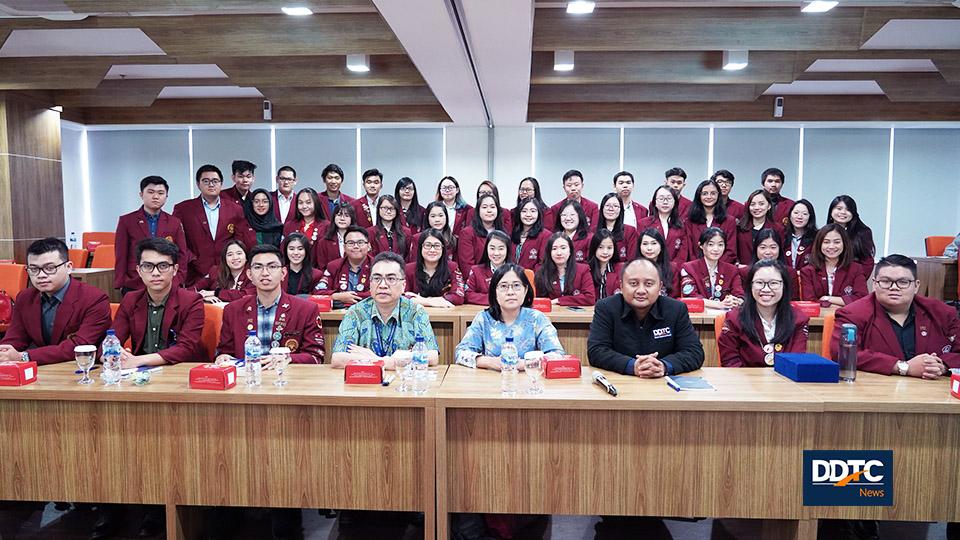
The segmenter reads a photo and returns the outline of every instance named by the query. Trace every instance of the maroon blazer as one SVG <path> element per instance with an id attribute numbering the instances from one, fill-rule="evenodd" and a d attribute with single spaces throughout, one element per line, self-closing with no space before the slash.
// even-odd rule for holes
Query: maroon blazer
<path id="1" fill-rule="evenodd" d="M 631 201 L 633 210 L 636 218 L 636 222 L 639 224 L 643 219 L 647 217 L 649 213 L 647 208 L 639 203 L 635 201 Z M 625 208 L 625 211 L 630 211 L 630 208 Z"/>
<path id="2" fill-rule="evenodd" d="M 793 259 L 793 251 L 791 238 L 785 237 L 783 241 L 783 249 L 785 258 L 787 265 L 798 271 L 805 266 L 810 265 L 810 254 L 813 242 L 813 238 L 809 237 L 805 239 L 801 239 L 797 249 L 796 260 L 794 264 Z"/>
<path id="3" fill-rule="evenodd" d="M 784 196 L 780 195 L 779 200 L 774 203 L 774 221 L 782 227 L 785 227 L 789 221 L 789 216 L 795 201 Z"/>
<path id="4" fill-rule="evenodd" d="M 361 197 L 350 202 L 351 206 L 353 207 L 356 215 L 356 225 L 363 228 L 368 228 L 373 226 L 373 214 L 376 210 L 375 206 L 370 206 L 367 201 L 367 197 L 365 192 Z"/>
<path id="5" fill-rule="evenodd" d="M 287 222 L 294 221 L 297 209 L 297 192 L 293 191 L 293 200 L 292 200 L 286 216 L 280 216 L 279 197 L 279 193 L 277 189 L 269 193 L 272 200 L 274 216 L 282 223 L 286 224 Z"/>
<path id="6" fill-rule="evenodd" d="M 555 226 L 555 215 L 552 208 L 544 204 L 545 207 L 542 213 L 541 220 L 542 220 L 543 228 L 552 232 Z M 511 229 L 505 232 L 512 236 L 512 225 L 519 222 L 519 216 L 518 209 L 515 207 L 511 212 Z"/>
<path id="7" fill-rule="evenodd" d="M 172 288 L 166 302 L 160 336 L 166 336 L 167 348 L 157 352 L 168 365 L 183 362 L 206 362 L 210 361 L 201 345 L 201 337 L 204 324 L 204 307 L 202 297 L 190 289 Z M 129 337 L 131 341 L 131 351 L 136 355 L 141 354 L 147 325 L 148 294 L 145 289 L 125 295 L 114 320 L 113 327 L 120 342 L 124 344 Z"/>
<path id="8" fill-rule="evenodd" d="M 471 226 L 466 226 L 460 233 L 458 237 L 457 252 L 456 262 L 460 268 L 471 268 L 479 263 L 483 254 L 486 242 L 486 238 L 479 237 Z"/>
<path id="9" fill-rule="evenodd" d="M 306 282 L 301 279 L 299 286 L 299 290 L 295 293 L 288 293 L 290 294 L 315 294 L 313 290 L 323 276 L 323 270 L 315 268 L 313 268 L 310 278 Z M 288 275 L 282 279 L 282 290 L 288 292 L 289 266 L 288 268 Z"/>
<path id="10" fill-rule="evenodd" d="M 217 282 L 219 270 L 219 265 L 212 268 L 208 274 L 201 278 L 194 284 L 194 288 L 198 291 L 205 290 L 212 290 L 219 299 L 225 302 L 230 302 L 249 295 L 256 294 L 256 289 L 254 283 L 246 275 L 246 269 L 239 275 L 237 279 L 231 286 L 225 287 L 221 287 Z"/>
<path id="11" fill-rule="evenodd" d="M 488 293 L 493 272 L 488 264 L 478 264 L 471 267 L 468 276 L 465 289 L 466 295 L 466 304 L 489 306 L 489 301 Z"/>
<path id="12" fill-rule="evenodd" d="M 736 266 L 722 261 L 718 262 L 716 281 L 716 285 L 712 290 L 706 263 L 702 257 L 685 263 L 681 267 L 681 296 L 688 298 L 698 298 L 720 300 L 730 295 L 742 298 L 744 293 L 739 273 Z"/>
<path id="13" fill-rule="evenodd" d="M 279 304 L 275 312 L 273 334 L 279 334 L 278 346 L 288 347 L 291 351 L 291 362 L 303 364 L 322 364 L 324 359 L 324 339 L 318 305 L 311 302 L 282 292 L 279 300 Z M 257 295 L 252 295 L 230 303 L 224 309 L 218 354 L 227 354 L 235 358 L 244 358 L 244 344 L 249 330 L 257 330 Z M 272 344 L 264 344 L 268 347 Z"/>
<path id="14" fill-rule="evenodd" d="M 679 198 L 678 211 L 682 219 L 686 219 L 685 218 L 688 214 L 690 206 L 692 205 L 692 201 L 684 196 L 681 195 Z"/>
<path id="15" fill-rule="evenodd" d="M 671 289 L 668 295 L 666 288 L 666 284 L 662 283 L 660 295 L 663 296 L 667 296 L 678 299 L 681 297 L 680 266 L 677 262 L 670 262 L 671 282 Z"/>
<path id="16" fill-rule="evenodd" d="M 797 271 L 791 267 L 787 266 L 786 268 L 790 277 L 791 295 L 790 300 L 800 300 L 799 279 Z M 750 293 L 752 285 L 747 282 L 747 277 L 752 264 L 748 265 L 738 267 L 738 271 L 745 294 Z"/>
<path id="17" fill-rule="evenodd" d="M 412 223 L 407 219 L 405 211 L 401 211 L 400 214 L 402 221 L 410 231 L 411 235 L 418 233 L 421 229 L 420 219 L 418 219 L 416 223 Z M 421 220 L 425 210 L 423 206 L 419 206 L 419 213 Z"/>
<path id="18" fill-rule="evenodd" d="M 233 239 L 240 240 L 249 250 L 257 244 L 254 231 L 250 228 L 240 207 L 229 199 L 221 196 L 216 239 L 211 236 L 203 204 L 200 197 L 183 201 L 176 205 L 173 213 L 182 223 L 187 247 L 194 258 L 190 261 L 186 285 L 191 285 L 197 280 L 208 273 L 212 267 L 216 266 L 226 244 Z"/>
<path id="19" fill-rule="evenodd" d="M 241 198 L 239 191 L 236 185 L 235 185 L 221 191 L 221 196 L 224 196 L 232 201 L 242 208 L 245 199 Z M 251 186 L 251 190 L 247 192 L 247 197 L 251 193 L 253 189 L 257 189 Z"/>
<path id="20" fill-rule="evenodd" d="M 589 232 L 581 239 L 572 239 L 573 245 L 573 252 L 570 256 L 578 263 L 585 263 L 589 256 L 589 248 L 593 235 L 593 234 Z M 544 254 L 544 258 L 550 255 Z M 546 246 L 546 241 L 543 245 Z"/>
<path id="21" fill-rule="evenodd" d="M 408 251 L 406 257 L 407 263 L 416 262 L 419 248 L 419 241 L 424 231 L 415 234 L 410 238 Z M 455 246 L 447 245 L 446 249 L 448 261 L 452 262 L 456 262 L 457 256 L 457 251 L 459 244 L 459 240 Z"/>
<path id="22" fill-rule="evenodd" d="M 727 215 L 734 218 L 735 222 L 739 223 L 740 220 L 746 215 L 747 211 L 745 206 L 741 203 L 728 197 L 726 204 L 726 211 Z"/>
<path id="23" fill-rule="evenodd" d="M 648 228 L 655 228 L 664 236 L 669 259 L 672 262 L 682 263 L 692 258 L 688 239 L 683 228 L 676 228 L 670 227 L 668 232 L 664 233 L 660 220 L 658 216 L 649 216 L 643 219 L 642 223 L 638 223 L 638 234 L 642 234 L 642 231 Z"/>
<path id="24" fill-rule="evenodd" d="M 832 357 L 837 359 L 843 324 L 857 325 L 857 366 L 859 370 L 891 375 L 896 361 L 908 360 L 903 354 L 886 312 L 876 299 L 875 294 L 871 294 L 837 310 L 834 329 L 830 343 Z M 949 368 L 960 368 L 960 355 L 954 342 L 960 328 L 960 322 L 955 309 L 938 300 L 917 295 L 914 299 L 915 354 L 936 354 Z"/>
<path id="25" fill-rule="evenodd" d="M 558 304 L 565 306 L 593 306 L 596 302 L 596 291 L 588 265 L 580 263 L 576 263 L 575 268 L 576 270 L 571 295 L 563 295 L 559 279 L 552 280 L 552 289 L 545 296 L 546 291 L 537 291 L 538 297 L 548 297 L 552 299 L 558 299 Z M 538 273 L 542 270 L 538 269 Z"/>
<path id="26" fill-rule="evenodd" d="M 111 324 L 110 304 L 105 292 L 77 280 L 71 280 L 62 302 L 57 309 L 49 344 L 44 342 L 41 323 L 41 292 L 31 287 L 20 292 L 17 296 L 8 329 L 0 344 L 9 345 L 21 352 L 29 350 L 30 359 L 41 365 L 70 361 L 74 361 L 74 347 L 80 345 L 99 345 Z"/>
<path id="27" fill-rule="evenodd" d="M 465 287 L 462 275 L 456 263 L 454 262 L 448 262 L 448 270 L 452 280 L 449 286 L 444 288 L 443 298 L 455 305 L 463 305 L 465 298 Z M 415 293 L 420 294 L 419 285 L 416 279 L 416 263 L 409 263 L 405 265 L 406 292 Z"/>
<path id="28" fill-rule="evenodd" d="M 150 238 L 149 228 L 142 205 L 140 209 L 120 217 L 116 228 L 115 249 L 115 267 L 114 288 L 120 289 L 125 288 L 137 290 L 144 288 L 143 282 L 137 271 L 136 245 L 142 240 Z M 188 249 L 181 220 L 161 210 L 157 230 L 157 237 L 166 239 L 176 244 L 180 251 L 178 262 L 180 267 L 177 276 L 178 280 L 181 284 L 187 278 L 187 272 L 192 255 Z"/>
<path id="29" fill-rule="evenodd" d="M 369 298 L 372 285 L 370 279 L 372 256 L 368 254 L 361 266 L 359 279 L 356 288 L 350 290 L 349 283 L 349 273 L 350 267 L 349 262 L 345 257 L 333 260 L 327 266 L 316 287 L 317 294 L 329 294 L 352 291 L 362 298 Z"/>
<path id="30" fill-rule="evenodd" d="M 634 258 L 637 254 L 639 247 L 639 236 L 636 228 L 630 225 L 623 225 L 623 236 L 622 240 L 614 241 L 616 251 L 621 262 L 625 262 Z M 589 242 L 584 256 L 589 260 Z"/>
<path id="31" fill-rule="evenodd" d="M 464 228 L 468 226 L 470 222 L 468 218 L 472 214 L 473 207 L 467 204 L 455 211 L 455 219 L 452 228 L 453 235 L 458 235 Z"/>
<path id="32" fill-rule="evenodd" d="M 736 236 L 737 252 L 738 258 L 740 262 L 745 264 L 753 260 L 753 231 L 752 227 L 747 230 L 743 230 L 738 227 Z M 772 229 L 776 232 L 781 249 L 783 245 L 784 231 L 782 226 L 777 223 L 766 220 L 760 229 Z M 752 217 L 748 216 L 743 219 L 752 219 Z"/>
<path id="33" fill-rule="evenodd" d="M 284 223 L 283 234 L 285 238 L 294 232 L 298 232 L 305 235 L 312 248 L 314 243 L 319 241 L 325 234 L 330 222 L 322 220 L 314 220 L 312 226 L 305 231 L 303 220 L 292 220 Z"/>
<path id="34" fill-rule="evenodd" d="M 328 194 L 325 191 L 317 193 L 320 199 L 324 206 L 323 211 L 323 215 L 329 217 L 332 210 L 331 207 L 331 201 Z M 346 203 L 348 204 L 355 200 L 354 198 L 347 195 L 341 191 L 340 194 L 339 202 Z"/>
<path id="35" fill-rule="evenodd" d="M 832 296 L 839 296 L 844 300 L 845 304 L 849 304 L 868 295 L 866 283 L 862 273 L 862 269 L 858 263 L 853 262 L 847 267 L 838 267 L 835 273 Z M 801 292 L 800 296 L 802 300 L 811 301 L 818 301 L 821 297 L 829 294 L 828 289 L 827 273 L 825 269 L 818 269 L 812 265 L 808 265 L 800 270 L 799 275 L 800 288 Z"/>
<path id="36" fill-rule="evenodd" d="M 599 218 L 599 207 L 596 203 L 582 196 L 579 202 L 587 218 L 589 230 L 590 229 L 594 228 Z M 561 206 L 568 200 L 565 198 L 554 204 L 550 209 L 553 221 L 548 224 L 552 227 L 555 227 L 557 217 L 559 216 Z"/>
<path id="37" fill-rule="evenodd" d="M 513 260 L 525 269 L 535 270 L 544 260 L 545 252 L 544 254 L 546 244 L 551 234 L 548 230 L 542 230 L 538 236 L 532 238 L 528 238 L 519 246 L 514 246 Z"/>
<path id="38" fill-rule="evenodd" d="M 620 292 L 620 273 L 622 268 L 625 263 L 619 263 L 614 266 L 612 271 L 605 272 L 605 286 L 603 289 L 603 294 L 601 294 L 601 283 L 594 282 L 597 300 L 608 297 Z"/>
<path id="39" fill-rule="evenodd" d="M 312 254 L 314 261 L 315 268 L 324 269 L 331 262 L 344 256 L 340 251 L 338 238 L 334 235 L 334 239 L 329 240 L 323 237 L 319 237 L 312 247 Z"/>
<path id="40" fill-rule="evenodd" d="M 739 319 L 740 315 L 740 308 L 734 308 L 726 315 L 721 332 L 717 338 L 721 367 L 767 367 L 773 365 L 773 354 L 778 352 L 797 353 L 807 353 L 808 327 L 809 318 L 796 308 L 791 308 L 794 316 L 794 328 L 789 342 L 769 344 L 765 337 L 759 317 L 754 323 L 760 344 L 753 342 L 744 330 Z"/>
<path id="41" fill-rule="evenodd" d="M 733 264 L 736 264 L 738 257 L 737 226 L 734 218 L 727 217 L 723 222 L 719 223 L 715 221 L 710 225 L 721 229 L 724 233 L 726 238 L 725 245 L 725 249 L 721 261 Z M 700 235 L 709 227 L 705 224 L 698 224 L 688 220 L 684 222 L 684 231 L 686 235 L 689 248 L 689 258 L 692 260 L 699 257 L 700 253 L 699 243 Z"/>
<path id="42" fill-rule="evenodd" d="M 502 218 L 503 227 L 498 230 L 501 230 L 509 235 L 512 234 L 512 226 L 513 222 L 512 217 L 512 211 L 506 209 L 502 207 L 500 209 L 500 215 Z M 471 229 L 475 212 L 475 208 L 471 207 L 468 211 L 464 218 L 464 229 Z"/>
<path id="43" fill-rule="evenodd" d="M 409 229 L 401 224 L 400 226 L 403 232 L 404 238 L 404 246 L 402 250 L 398 250 L 396 244 L 396 238 L 388 238 L 385 232 L 381 232 L 376 226 L 371 226 L 366 229 L 369 236 L 370 248 L 369 255 L 374 256 L 382 252 L 394 252 L 406 259 L 410 251 L 413 235 Z"/>

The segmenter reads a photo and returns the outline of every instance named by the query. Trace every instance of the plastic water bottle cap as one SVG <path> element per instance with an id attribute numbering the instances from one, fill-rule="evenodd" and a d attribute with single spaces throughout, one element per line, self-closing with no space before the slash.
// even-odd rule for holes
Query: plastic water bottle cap
<path id="1" fill-rule="evenodd" d="M 508 335 L 505 339 L 506 342 L 511 343 L 515 340 L 514 339 L 512 335 Z"/>
<path id="2" fill-rule="evenodd" d="M 113 329 L 108 329 L 106 333 L 106 335 L 111 336 L 115 335 L 115 330 Z"/>
<path id="3" fill-rule="evenodd" d="M 258 333 L 254 330 L 249 330 L 247 335 L 250 336 L 256 336 L 257 334 Z"/>

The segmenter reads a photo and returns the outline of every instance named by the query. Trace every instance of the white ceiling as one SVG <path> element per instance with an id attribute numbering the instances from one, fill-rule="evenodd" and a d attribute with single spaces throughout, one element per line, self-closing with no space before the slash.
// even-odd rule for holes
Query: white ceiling
<path id="1" fill-rule="evenodd" d="M 863 49 L 960 49 L 960 19 L 891 19 L 862 46 Z"/>
<path id="2" fill-rule="evenodd" d="M 202 78 L 229 78 L 216 64 L 118 64 L 112 66 L 104 78 L 108 79 L 179 79 Z"/>
<path id="3" fill-rule="evenodd" d="M 937 68 L 930 59 L 819 59 L 806 69 L 807 72 L 938 72 Z"/>
<path id="4" fill-rule="evenodd" d="M 16 29 L 12 31 L 0 50 L 0 57 L 88 56 L 151 55 L 165 55 L 166 53 L 139 28 L 100 28 L 96 29 L 44 29 L 26 30 Z"/>
<path id="5" fill-rule="evenodd" d="M 168 86 L 163 88 L 159 94 L 157 99 L 178 99 L 201 98 L 262 98 L 263 94 L 256 88 L 252 87 L 226 86 Z"/>
<path id="6" fill-rule="evenodd" d="M 883 91 L 875 81 L 871 80 L 853 81 L 795 81 L 789 84 L 781 83 L 773 84 L 765 91 L 763 95 L 884 95 Z"/>

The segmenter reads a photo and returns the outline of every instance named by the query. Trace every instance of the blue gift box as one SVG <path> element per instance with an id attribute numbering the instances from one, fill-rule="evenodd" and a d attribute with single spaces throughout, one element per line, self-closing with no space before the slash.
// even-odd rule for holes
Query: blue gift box
<path id="1" fill-rule="evenodd" d="M 816 354 L 806 353 L 775 353 L 774 370 L 778 373 L 796 382 L 839 383 L 839 364 Z"/>

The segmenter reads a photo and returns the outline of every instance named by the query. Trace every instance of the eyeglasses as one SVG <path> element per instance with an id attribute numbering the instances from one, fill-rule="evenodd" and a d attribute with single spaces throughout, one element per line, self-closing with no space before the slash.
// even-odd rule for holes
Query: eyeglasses
<path id="1" fill-rule="evenodd" d="M 153 271 L 158 269 L 161 273 L 165 273 L 173 267 L 172 263 L 165 262 L 155 263 L 145 262 L 141 262 L 138 266 L 141 271 L 148 274 L 155 272 Z"/>
<path id="2" fill-rule="evenodd" d="M 415 191 L 415 187 L 412 185 L 408 185 L 403 187 L 402 187 L 398 190 L 402 192 L 411 191 Z"/>
<path id="3" fill-rule="evenodd" d="M 515 292 L 519 292 L 524 289 L 524 285 L 518 281 L 519 282 L 506 283 L 502 283 L 498 284 L 496 288 L 498 292 L 502 292 L 505 293 L 511 291 Z"/>
<path id="4" fill-rule="evenodd" d="M 442 186 L 440 187 L 440 191 L 445 192 L 449 192 L 456 191 L 457 187 L 452 185 L 448 185 L 446 186 Z"/>
<path id="5" fill-rule="evenodd" d="M 783 280 L 771 280 L 769 281 L 753 281 L 752 285 L 754 289 L 761 290 L 767 288 L 772 291 L 778 291 L 782 288 L 783 284 Z"/>
<path id="6" fill-rule="evenodd" d="M 917 281 L 916 280 L 903 278 L 895 280 L 882 278 L 880 279 L 874 279 L 876 285 L 880 288 L 885 290 L 889 290 L 893 288 L 895 284 L 899 290 L 905 289 Z"/>
<path id="7" fill-rule="evenodd" d="M 530 187 L 520 187 L 518 191 L 519 193 L 530 194 L 535 193 L 535 189 Z"/>
<path id="8" fill-rule="evenodd" d="M 261 273 L 265 270 L 272 274 L 282 268 L 282 266 L 278 264 L 271 264 L 267 265 L 259 264 L 254 264 L 250 266 L 251 271 L 257 273 Z"/>
<path id="9" fill-rule="evenodd" d="M 405 278 L 400 276 L 394 275 L 383 275 L 375 274 L 371 276 L 371 281 L 373 285 L 378 285 L 384 282 L 390 287 L 394 286 L 401 282 L 405 280 Z"/>
<path id="10" fill-rule="evenodd" d="M 671 202 L 674 200 L 673 197 L 663 196 L 659 197 L 656 197 L 655 201 L 658 203 L 662 203 Z"/>
<path id="11" fill-rule="evenodd" d="M 42 273 L 49 276 L 54 274 L 58 271 L 60 267 L 64 266 L 68 261 L 63 262 L 55 265 L 51 263 L 42 266 L 28 265 L 26 268 L 28 274 L 32 276 L 36 276 Z"/>
<path id="12" fill-rule="evenodd" d="M 344 242 L 344 245 L 348 247 L 360 247 L 364 246 L 368 244 L 368 241 L 364 240 L 348 240 Z"/>
<path id="13" fill-rule="evenodd" d="M 383 211 L 385 211 L 396 212 L 396 208 L 392 207 L 394 206 L 385 205 L 383 206 L 381 206 L 380 210 Z"/>
<path id="14" fill-rule="evenodd" d="M 490 191 L 482 191 L 478 193 L 478 198 L 480 198 L 486 196 L 492 196 L 494 192 Z"/>
<path id="15" fill-rule="evenodd" d="M 422 248 L 429 250 L 440 250 L 443 248 L 443 244 L 437 243 L 424 243 Z"/>
<path id="16" fill-rule="evenodd" d="M 292 182 L 296 181 L 296 178 L 290 177 L 277 177 L 277 181 L 282 182 Z"/>
<path id="17" fill-rule="evenodd" d="M 201 179 L 199 184 L 206 186 L 213 186 L 222 184 L 222 180 L 220 179 Z"/>
<path id="18" fill-rule="evenodd" d="M 734 183 L 728 179 L 723 179 L 719 178 L 714 181 L 719 185 L 731 185 Z"/>

